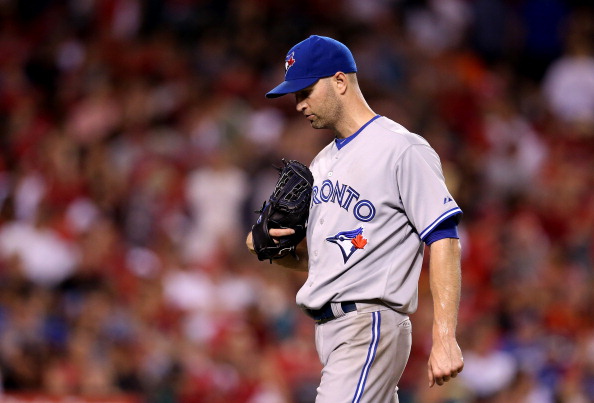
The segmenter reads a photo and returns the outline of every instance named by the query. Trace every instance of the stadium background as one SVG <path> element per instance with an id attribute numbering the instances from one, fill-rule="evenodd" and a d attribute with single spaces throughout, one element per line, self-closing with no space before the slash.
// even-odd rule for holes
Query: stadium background
<path id="1" fill-rule="evenodd" d="M 284 156 L 308 163 L 320 147 L 331 140 L 331 134 L 313 130 L 294 110 L 292 97 L 266 101 L 263 94 L 282 78 L 284 55 L 289 47 L 313 33 L 332 36 L 350 45 L 360 68 L 360 82 L 373 108 L 427 138 L 441 156 L 448 184 L 465 213 L 461 230 L 463 249 L 463 291 L 459 320 L 460 343 L 465 353 L 465 372 L 445 387 L 427 388 L 426 363 L 430 343 L 431 303 L 425 271 L 421 279 L 419 311 L 413 316 L 414 348 L 401 385 L 401 403 L 594 402 L 594 57 L 594 18 L 592 1 L 524 0 L 369 0 L 303 0 L 298 2 L 267 0 L 0 0 L 0 380 L 2 401 L 136 402 L 225 403 L 312 403 L 320 367 L 313 345 L 312 322 L 294 306 L 294 294 L 303 281 L 303 274 L 284 272 L 247 254 L 243 242 L 255 214 L 276 179 L 271 166 Z"/>

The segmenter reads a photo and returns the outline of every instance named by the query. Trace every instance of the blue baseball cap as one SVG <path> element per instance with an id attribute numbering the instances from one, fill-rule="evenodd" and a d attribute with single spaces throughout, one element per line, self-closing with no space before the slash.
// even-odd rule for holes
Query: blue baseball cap
<path id="1" fill-rule="evenodd" d="M 266 94 L 266 98 L 275 98 L 289 93 L 293 93 L 301 90 L 313 84 L 321 78 L 332 76 L 337 72 L 350 73 L 357 71 L 355 61 L 351 52 L 344 44 L 331 38 L 322 36 L 312 35 L 289 50 L 285 59 L 285 80 L 276 87 Z"/>

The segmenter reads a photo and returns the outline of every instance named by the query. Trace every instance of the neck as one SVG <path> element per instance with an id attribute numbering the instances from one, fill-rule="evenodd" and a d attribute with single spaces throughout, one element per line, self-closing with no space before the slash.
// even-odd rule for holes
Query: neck
<path id="1" fill-rule="evenodd" d="M 340 116 L 334 128 L 335 135 L 339 138 L 347 138 L 356 132 L 377 114 L 364 102 L 359 102 L 355 105 L 349 107 L 345 107 L 343 111 L 343 116 Z"/>

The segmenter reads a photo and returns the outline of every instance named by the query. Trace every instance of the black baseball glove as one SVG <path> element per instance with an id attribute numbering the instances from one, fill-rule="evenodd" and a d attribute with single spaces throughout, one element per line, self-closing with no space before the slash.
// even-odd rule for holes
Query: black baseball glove
<path id="1" fill-rule="evenodd" d="M 273 192 L 268 201 L 264 202 L 262 209 L 257 212 L 261 214 L 252 229 L 253 246 L 259 260 L 269 260 L 281 258 L 290 253 L 295 253 L 295 247 L 305 238 L 313 181 L 313 176 L 308 167 L 295 160 L 283 161 L 283 167 L 279 168 L 279 177 Z M 268 231 L 273 228 L 290 228 L 296 230 L 293 235 L 283 237 L 278 239 L 278 243 L 274 241 Z"/>

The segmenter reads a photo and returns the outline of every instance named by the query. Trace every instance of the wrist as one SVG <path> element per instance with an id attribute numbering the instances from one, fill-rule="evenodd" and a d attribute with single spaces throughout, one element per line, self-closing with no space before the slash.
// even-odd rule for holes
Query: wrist
<path id="1" fill-rule="evenodd" d="M 433 338 L 446 339 L 451 339 L 455 340 L 456 338 L 456 331 L 455 327 L 445 326 L 441 326 L 437 324 L 435 324 L 434 323 L 432 332 Z"/>

